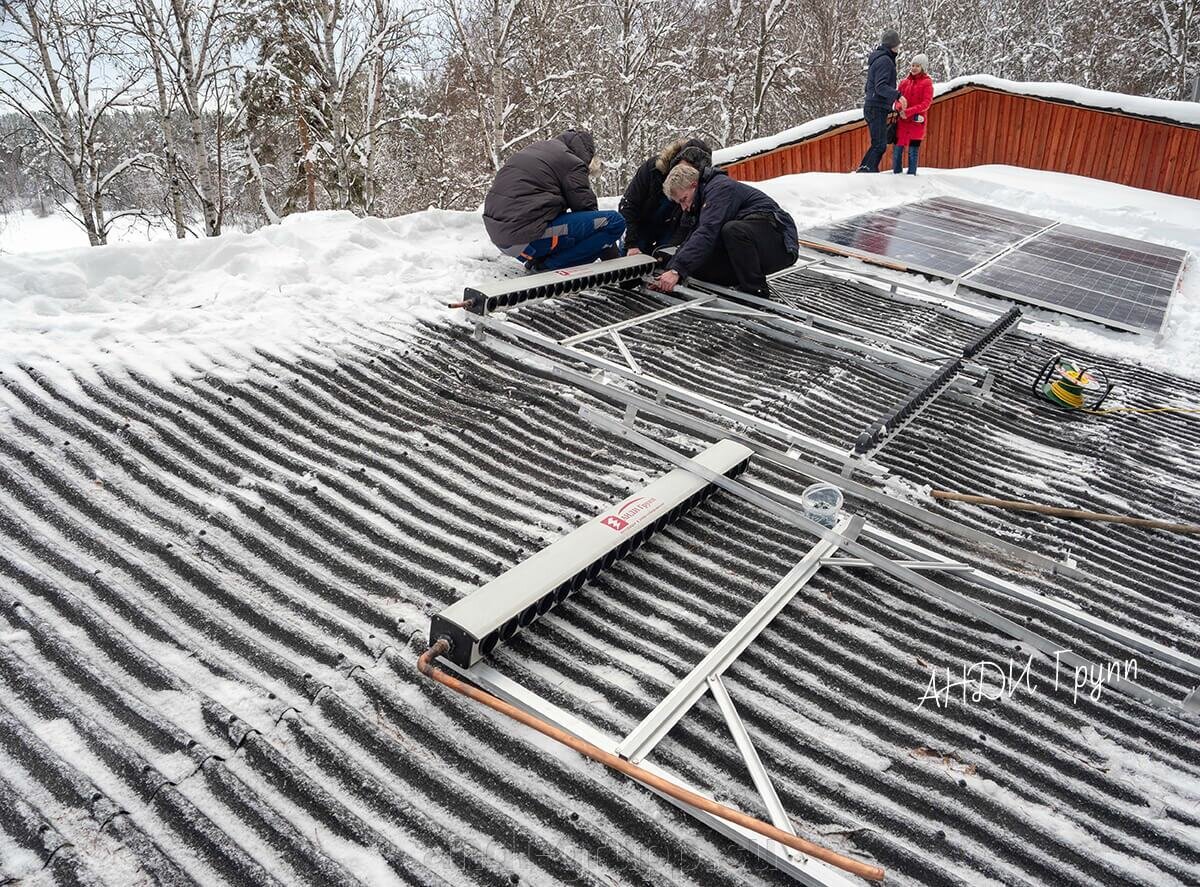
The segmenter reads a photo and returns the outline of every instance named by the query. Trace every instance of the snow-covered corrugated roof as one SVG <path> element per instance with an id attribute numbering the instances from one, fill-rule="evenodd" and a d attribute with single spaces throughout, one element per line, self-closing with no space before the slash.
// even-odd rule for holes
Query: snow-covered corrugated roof
<path id="1" fill-rule="evenodd" d="M 784 877 L 632 784 L 418 676 L 413 664 L 429 615 L 668 467 L 578 418 L 579 391 L 547 378 L 453 325 L 396 328 L 378 321 L 348 329 L 336 348 L 314 343 L 289 356 L 262 355 L 234 380 L 213 372 L 172 382 L 114 369 L 69 388 L 32 370 L 6 368 L 0 381 L 13 408 L 0 449 L 0 880 L 95 884 L 481 885 L 784 886 Z M 889 885 L 1116 883 L 1152 887 L 1193 881 L 1200 726 L 1105 689 L 1097 701 L 1041 660 L 1011 698 L 920 703 L 932 670 L 1026 658 L 1016 643 L 873 571 L 832 567 L 799 596 L 725 677 L 798 832 L 886 867 Z M 807 548 L 808 540 L 745 503 L 722 493 L 497 651 L 496 667 L 610 735 L 628 731 Z M 1088 425 L 1028 402 L 1026 366 L 1042 362 L 1054 346 L 1019 332 L 987 355 L 1000 374 L 994 399 L 939 399 L 880 457 L 915 482 L 1169 517 L 1200 511 L 1196 432 L 1181 415 Z M 624 338 L 646 369 L 843 445 L 907 391 L 905 380 L 824 351 L 805 350 L 733 324 L 676 314 Z M 894 514 L 869 508 L 872 521 L 1045 592 L 1062 594 L 1130 630 L 1192 653 L 1198 644 L 1195 538 L 960 508 L 953 515 L 1050 555 L 1069 547 L 1094 581 L 1021 574 L 990 551 L 960 549 Z M 783 299 L 916 342 L 960 345 L 979 333 L 982 322 L 801 272 L 776 284 Z M 765 816 L 716 706 L 702 701 L 652 756 L 724 801 Z M 531 307 L 521 321 L 559 338 L 662 306 L 650 296 L 611 291 Z M 1130 653 L 1037 609 L 966 586 L 949 573 L 943 581 L 1097 661 Z M 1126 367 L 1121 379 L 1133 395 L 1200 394 L 1196 384 Z M 1137 680 L 1176 699 L 1189 688 L 1188 675 L 1141 659 Z M 796 492 L 804 482 L 757 466 L 750 474 Z M 681 446 L 677 429 L 641 426 Z M 1144 495 L 1170 475 L 1170 498 Z"/>
<path id="2" fill-rule="evenodd" d="M 935 85 L 935 97 L 971 86 L 1070 103 L 1101 110 L 1118 112 L 1191 126 L 1200 126 L 1200 103 L 1149 98 L 1084 88 L 1070 84 L 1049 82 L 1019 82 L 987 75 L 968 75 Z M 724 148 L 714 152 L 714 163 L 724 165 L 795 143 L 841 126 L 862 120 L 861 109 L 852 109 L 818 118 L 779 133 Z"/>
<path id="3" fill-rule="evenodd" d="M 578 418 L 581 393 L 451 322 L 421 322 L 464 281 L 518 266 L 493 262 L 477 216 L 423 213 L 385 223 L 339 215 L 302 216 L 260 235 L 3 260 L 0 299 L 12 322 L 0 342 L 0 882 L 382 884 L 783 885 L 775 872 L 631 784 L 420 678 L 413 664 L 430 615 L 668 467 Z M 1200 726 L 1108 691 L 1098 700 L 1053 686 L 1052 665 L 1035 664 L 1038 688 L 1009 699 L 919 706 L 931 669 L 1022 657 L 1012 641 L 877 573 L 842 567 L 824 572 L 729 673 L 730 688 L 799 831 L 888 868 L 890 884 L 1181 884 L 1193 881 Z M 610 735 L 627 732 L 807 548 L 806 540 L 741 501 L 720 494 L 497 652 L 498 668 Z M 1199 433 L 1187 417 L 1166 414 L 1081 423 L 1028 399 L 1029 373 L 1060 345 L 1020 331 L 987 354 L 1000 376 L 991 399 L 939 399 L 881 455 L 907 496 L 928 484 L 1180 520 L 1200 512 Z M 910 390 L 911 378 L 712 319 L 674 314 L 623 339 L 648 371 L 844 446 Z M 873 506 L 872 521 L 1044 592 L 1060 594 L 1147 638 L 1193 654 L 1199 644 L 1196 538 L 955 508 L 958 519 L 1048 555 L 1072 554 L 1094 581 L 1022 573 L 995 551 L 969 549 Z M 943 189 L 1028 209 L 1036 198 L 1130 235 L 1152 226 L 1171 242 L 1196 243 L 1180 198 L 1087 187 L 1071 177 L 995 168 L 916 177 L 800 176 L 766 184 L 798 217 L 814 221 Z M 809 273 L 776 281 L 781 298 L 894 338 L 962 346 L 984 321 Z M 718 712 L 704 702 L 655 750 L 655 759 L 723 800 L 764 815 Z M 529 307 L 520 321 L 558 339 L 662 306 L 655 297 L 608 290 Z M 1130 653 L 1042 611 L 956 584 L 1092 660 Z M 1200 402 L 1200 383 L 1123 363 L 1122 397 Z M 1152 691 L 1180 699 L 1194 678 L 1143 659 L 1138 677 Z M 1196 310 L 1181 310 L 1173 341 L 1181 364 L 1195 357 Z M 1072 348 L 1116 346 L 1071 327 Z M 769 482 L 797 492 L 803 481 L 754 467 Z M 640 426 L 679 447 L 697 444 L 654 424 Z"/>

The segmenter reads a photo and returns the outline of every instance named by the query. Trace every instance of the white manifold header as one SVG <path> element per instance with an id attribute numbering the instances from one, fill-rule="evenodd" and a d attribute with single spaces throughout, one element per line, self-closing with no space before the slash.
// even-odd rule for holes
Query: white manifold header
<path id="1" fill-rule="evenodd" d="M 642 545 L 652 535 L 719 490 L 687 470 L 675 469 L 520 563 L 431 618 L 430 644 L 443 636 L 451 642 L 448 659 L 466 668 L 578 591 L 601 572 Z M 739 443 L 723 439 L 695 457 L 695 461 L 713 471 L 734 477 L 746 468 L 752 451 Z"/>
<path id="2" fill-rule="evenodd" d="M 511 308 L 528 301 L 562 295 L 605 284 L 615 284 L 634 279 L 653 271 L 656 261 L 650 256 L 626 256 L 613 259 L 539 273 L 526 276 L 489 282 L 465 288 L 464 299 L 473 313 L 484 314 Z"/>

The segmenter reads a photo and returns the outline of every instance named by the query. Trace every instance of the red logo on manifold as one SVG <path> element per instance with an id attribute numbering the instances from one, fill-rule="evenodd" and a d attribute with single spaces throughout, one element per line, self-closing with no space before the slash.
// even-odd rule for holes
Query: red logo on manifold
<path id="1" fill-rule="evenodd" d="M 652 496 L 636 496 L 622 503 L 616 509 L 617 513 L 603 518 L 600 522 L 618 532 L 623 531 L 633 523 L 638 522 L 645 516 L 658 510 L 662 505 L 662 501 Z"/>

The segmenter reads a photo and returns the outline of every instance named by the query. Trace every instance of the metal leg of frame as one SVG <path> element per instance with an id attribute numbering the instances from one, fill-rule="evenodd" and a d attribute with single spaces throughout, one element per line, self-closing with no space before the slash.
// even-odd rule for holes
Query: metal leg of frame
<path id="1" fill-rule="evenodd" d="M 795 835 L 795 829 L 786 813 L 770 778 L 741 719 L 720 675 L 709 675 L 706 683 L 724 718 L 736 745 L 747 766 L 753 783 L 765 805 L 773 825 L 783 831 Z M 793 859 L 800 855 L 797 851 L 789 847 L 779 848 Z"/>
<path id="2" fill-rule="evenodd" d="M 634 763 L 640 762 L 690 709 L 705 692 L 707 678 L 724 672 L 773 620 L 786 605 L 818 572 L 822 561 L 836 550 L 837 543 L 819 540 L 793 568 L 660 702 L 618 745 L 616 753 Z M 855 536 L 862 523 L 861 517 L 856 522 L 844 516 L 835 527 L 845 537 Z"/>
<path id="3" fill-rule="evenodd" d="M 633 372 L 639 375 L 642 374 L 641 368 L 624 342 L 619 333 L 615 330 L 611 330 L 609 334 L 614 341 L 622 355 Z"/>
<path id="4" fill-rule="evenodd" d="M 819 860 L 801 855 L 794 859 L 782 852 L 778 843 L 735 824 L 677 801 L 646 786 L 650 790 L 681 810 L 754 854 L 807 887 L 855 887 L 860 883 Z M 502 699 L 604 750 L 615 753 L 615 740 L 575 716 L 529 690 L 482 661 L 466 671 L 444 662 L 445 667 Z M 674 775 L 647 761 L 641 767 L 693 791 L 697 790 Z"/>

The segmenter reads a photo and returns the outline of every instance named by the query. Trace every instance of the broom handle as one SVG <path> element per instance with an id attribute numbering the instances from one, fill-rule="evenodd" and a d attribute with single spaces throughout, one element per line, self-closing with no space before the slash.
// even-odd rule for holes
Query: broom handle
<path id="1" fill-rule="evenodd" d="M 879 257 L 850 250 L 840 249 L 830 244 L 813 242 L 801 239 L 799 245 L 820 251 L 857 259 L 867 263 L 881 266 L 894 270 L 906 272 L 910 270 L 905 265 L 889 261 Z"/>
<path id="2" fill-rule="evenodd" d="M 1118 523 L 1163 530 L 1177 533 L 1196 534 L 1200 533 L 1200 525 L 1178 523 L 1162 520 L 1065 508 L 1018 500 L 1008 500 L 941 490 L 932 490 L 931 495 L 936 499 L 960 501 L 980 505 L 1019 511 L 1030 511 L 1055 516 L 1075 519 Z"/>

